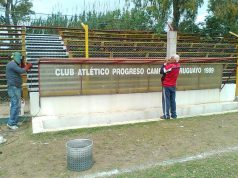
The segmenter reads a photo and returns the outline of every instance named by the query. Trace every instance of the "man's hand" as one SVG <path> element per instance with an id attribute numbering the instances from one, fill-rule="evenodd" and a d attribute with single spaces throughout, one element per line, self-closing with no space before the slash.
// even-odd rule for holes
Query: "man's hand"
<path id="1" fill-rule="evenodd" d="M 171 71 L 172 69 L 173 68 L 165 69 L 164 67 L 164 73 L 167 73 Z"/>
<path id="2" fill-rule="evenodd" d="M 24 68 L 27 72 L 30 68 L 32 68 L 32 64 L 31 63 L 27 63 Z"/>
<path id="3" fill-rule="evenodd" d="M 166 70 L 168 71 L 166 72 L 170 72 L 172 69 L 172 68 L 170 68 Z"/>

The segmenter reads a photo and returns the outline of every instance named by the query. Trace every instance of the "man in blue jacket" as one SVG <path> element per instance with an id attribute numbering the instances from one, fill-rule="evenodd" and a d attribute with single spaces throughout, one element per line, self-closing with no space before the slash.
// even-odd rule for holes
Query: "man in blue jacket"
<path id="1" fill-rule="evenodd" d="M 33 66 L 30 63 L 25 65 L 24 68 L 21 68 L 22 59 L 22 55 L 18 52 L 14 52 L 16 53 L 13 53 L 12 58 L 13 60 L 9 62 L 8 63 L 6 66 L 6 75 L 8 91 L 8 94 L 10 98 L 10 104 L 11 102 L 10 111 L 10 116 L 8 120 L 7 125 L 10 129 L 14 130 L 18 129 L 17 122 L 18 124 L 18 116 L 20 111 L 21 103 L 22 83 L 22 79 L 21 74 L 25 73 Z"/>

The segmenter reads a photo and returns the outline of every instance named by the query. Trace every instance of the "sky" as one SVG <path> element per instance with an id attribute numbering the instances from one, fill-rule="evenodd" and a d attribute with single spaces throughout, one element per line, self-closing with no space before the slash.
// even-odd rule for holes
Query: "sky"
<path id="1" fill-rule="evenodd" d="M 99 11 L 107 11 L 122 8 L 125 3 L 125 0 L 33 0 L 33 10 L 37 13 L 43 13 L 50 14 L 53 12 L 62 12 L 62 14 L 69 15 L 73 15 L 81 13 L 79 12 L 87 11 L 95 9 Z"/>
<path id="2" fill-rule="evenodd" d="M 204 0 L 204 4 L 203 5 L 198 11 L 197 20 L 196 19 L 197 24 L 199 22 L 204 22 L 205 17 L 209 14 L 205 11 L 207 11 L 208 4 L 208 0 Z"/>

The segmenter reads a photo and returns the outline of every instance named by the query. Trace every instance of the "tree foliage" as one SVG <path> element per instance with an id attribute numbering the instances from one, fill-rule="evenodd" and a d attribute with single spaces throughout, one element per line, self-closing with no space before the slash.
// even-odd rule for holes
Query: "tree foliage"
<path id="1" fill-rule="evenodd" d="M 3 16 L 1 16 L 2 22 L 7 25 L 11 25 L 11 24 L 15 25 L 19 25 L 19 23 L 23 21 L 27 21 L 28 18 L 29 20 L 29 15 L 35 13 L 30 9 L 34 6 L 33 5 L 31 1 L 32 0 L 0 0 L 0 6 L 4 9 L 5 13 L 5 15 Z"/>
<path id="2" fill-rule="evenodd" d="M 229 31 L 238 32 L 238 1 L 236 0 L 210 0 L 209 2 L 208 9 L 210 13 L 210 14 L 206 19 L 206 27 L 204 30 L 211 34 L 222 35 L 227 34 Z"/>
<path id="3" fill-rule="evenodd" d="M 113 30 L 111 29 L 118 30 L 154 30 L 154 26 L 151 24 L 153 23 L 143 12 L 136 10 L 135 9 L 130 11 L 127 9 L 122 10 L 122 11 L 118 9 L 118 10 L 111 11 L 103 13 L 99 13 L 94 10 L 95 11 L 85 12 L 85 10 L 82 14 L 78 15 L 70 16 L 70 17 L 63 15 L 59 12 L 57 14 L 53 14 L 49 16 L 45 19 L 43 18 L 39 18 L 31 22 L 31 25 L 36 26 L 44 26 L 67 27 L 76 28 L 81 27 L 82 22 L 88 25 L 90 29 Z"/>
<path id="4" fill-rule="evenodd" d="M 206 17 L 205 22 L 202 26 L 195 23 L 196 18 L 198 14 L 198 8 L 202 5 L 204 0 L 126 0 L 126 4 L 122 10 L 118 9 L 113 11 L 99 12 L 95 9 L 88 12 L 84 11 L 80 14 L 72 16 L 63 15 L 61 12 L 50 15 L 38 17 L 30 20 L 30 25 L 39 26 L 82 28 L 81 23 L 88 24 L 90 29 L 113 30 L 150 30 L 156 32 L 164 32 L 167 22 L 172 22 L 174 29 L 186 33 L 203 33 L 210 36 L 217 35 L 223 35 L 231 31 L 238 33 L 238 0 L 209 0 L 208 8 L 209 16 Z M 18 25 L 22 22 L 27 22 L 30 18 L 34 17 L 30 15 L 34 13 L 31 9 L 33 5 L 31 0 L 0 0 L 0 5 L 1 9 L 4 9 L 4 15 L 1 16 L 0 21 L 5 24 L 9 25 L 11 24 Z"/>
<path id="5" fill-rule="evenodd" d="M 203 4 L 203 0 L 127 0 L 127 2 L 131 2 L 135 6 L 132 8 L 138 9 L 142 11 L 144 11 L 149 14 L 151 19 L 154 19 L 154 23 L 158 26 L 159 30 L 164 29 L 166 22 L 170 21 L 171 19 L 170 17 L 172 13 L 172 25 L 176 31 L 177 30 L 179 29 L 179 25 L 185 18 L 185 21 L 188 20 L 194 23 L 196 16 L 198 12 L 198 8 Z"/>

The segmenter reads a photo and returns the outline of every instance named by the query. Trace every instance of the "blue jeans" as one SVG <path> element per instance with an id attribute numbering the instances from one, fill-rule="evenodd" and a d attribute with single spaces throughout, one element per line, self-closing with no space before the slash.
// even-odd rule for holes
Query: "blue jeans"
<path id="1" fill-rule="evenodd" d="M 10 104 L 11 102 L 10 111 L 10 116 L 8 120 L 7 124 L 11 126 L 16 125 L 17 125 L 18 121 L 18 116 L 20 111 L 21 103 L 21 95 L 22 89 L 14 86 L 8 86 L 8 94 L 10 98 Z"/>
<path id="2" fill-rule="evenodd" d="M 163 116 L 166 118 L 170 118 L 170 111 L 171 113 L 171 117 L 173 118 L 177 118 L 176 109 L 176 100 L 175 102 L 176 94 L 176 87 L 162 87 L 162 100 L 163 112 Z"/>

